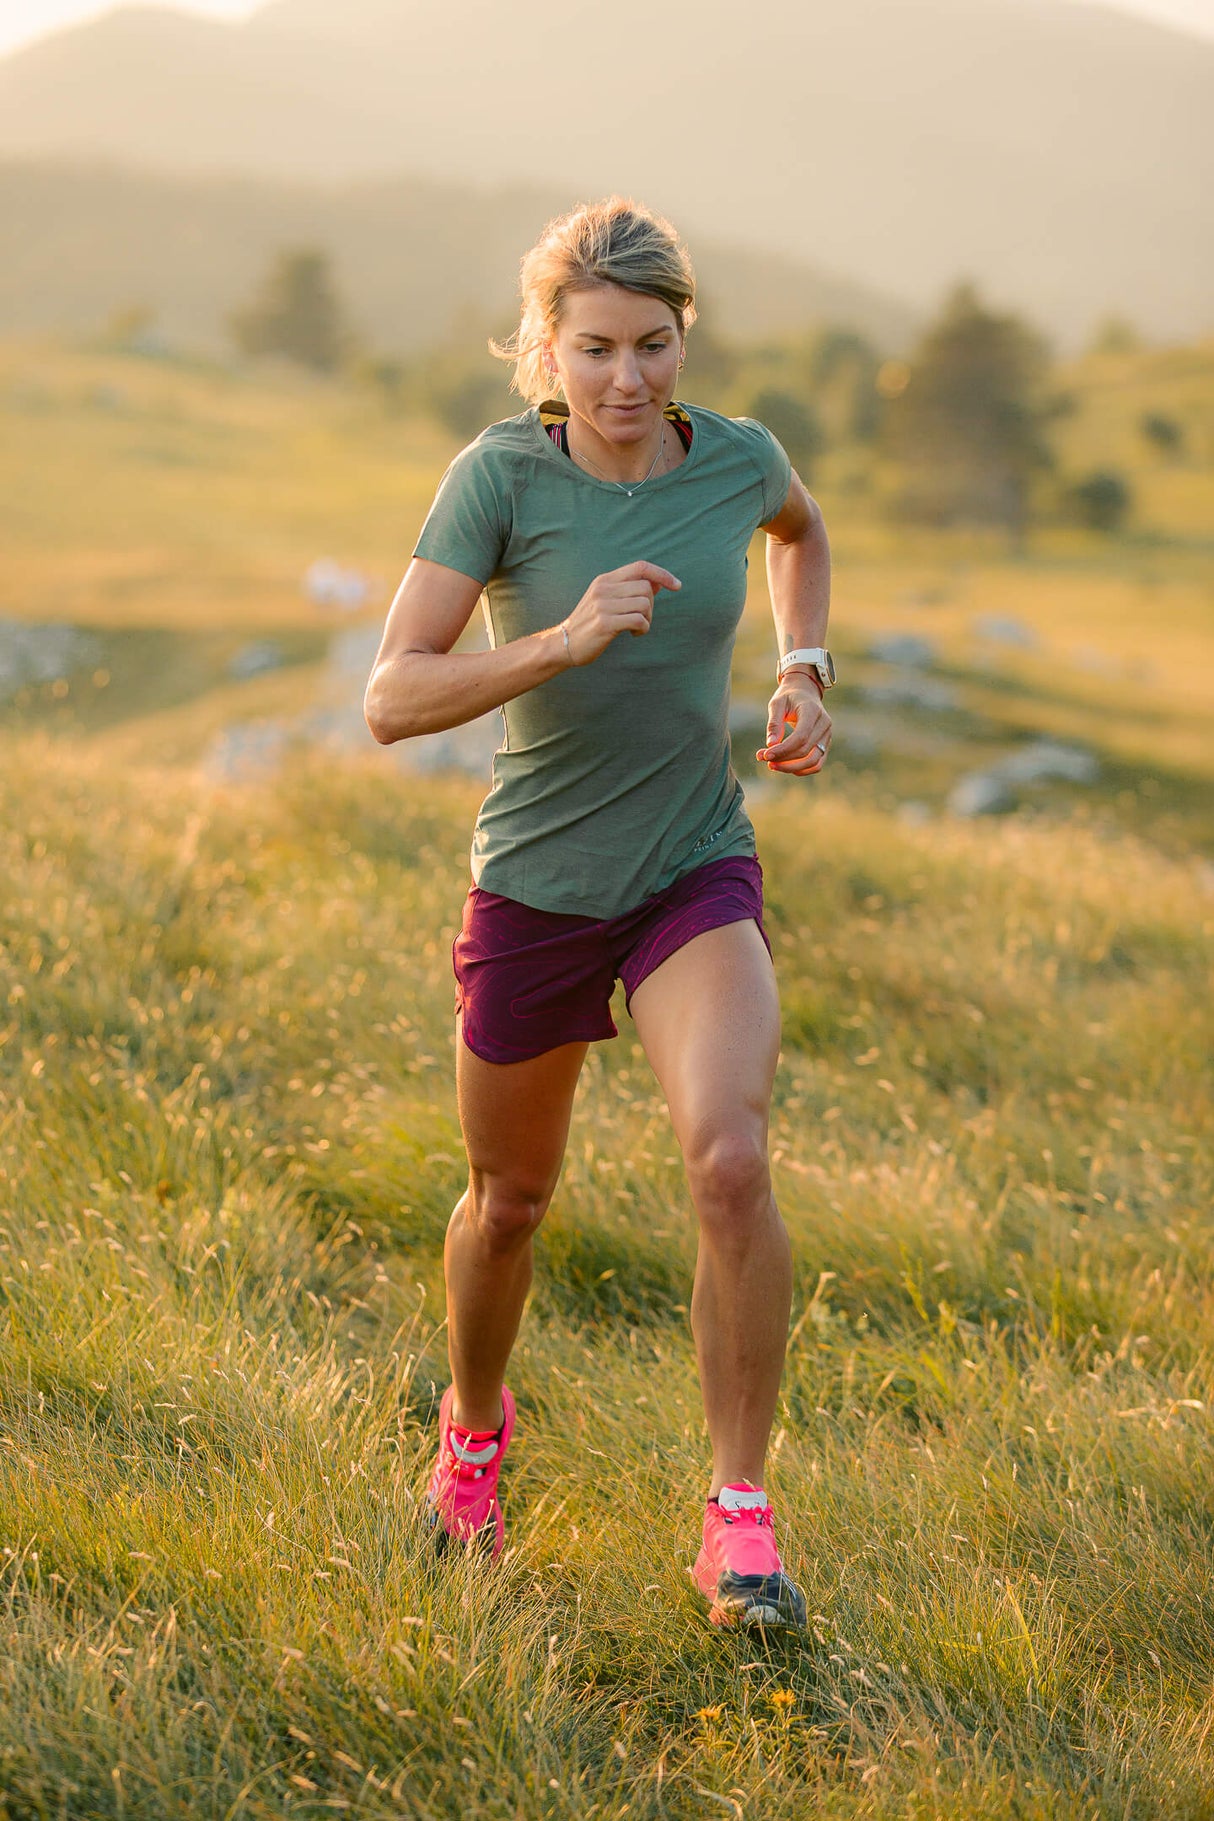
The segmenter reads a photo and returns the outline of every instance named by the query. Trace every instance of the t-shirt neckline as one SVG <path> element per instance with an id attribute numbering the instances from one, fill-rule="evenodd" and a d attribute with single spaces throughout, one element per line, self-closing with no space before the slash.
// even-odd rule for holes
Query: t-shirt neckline
<path id="1" fill-rule="evenodd" d="M 557 462 L 574 477 L 610 494 L 631 500 L 641 493 L 652 493 L 679 478 L 697 459 L 702 442 L 702 420 L 696 419 L 691 443 L 678 467 L 644 482 L 637 481 L 630 493 L 625 483 L 601 479 L 583 469 L 571 457 L 558 449 L 549 435 L 545 422 L 545 413 L 550 419 L 568 416 L 568 408 L 563 400 L 546 400 L 531 408 L 532 427 L 546 457 Z M 692 422 L 692 407 L 673 399 L 663 412 L 668 421 L 678 412 Z"/>

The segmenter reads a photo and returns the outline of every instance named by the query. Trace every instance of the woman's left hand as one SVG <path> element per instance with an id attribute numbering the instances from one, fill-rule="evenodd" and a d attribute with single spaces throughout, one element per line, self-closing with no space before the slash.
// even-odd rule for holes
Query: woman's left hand
<path id="1" fill-rule="evenodd" d="M 829 751 L 832 729 L 831 718 L 824 708 L 817 686 L 808 677 L 792 673 L 780 684 L 769 704 L 766 746 L 757 752 L 756 757 L 774 771 L 800 776 L 814 775 L 821 770 Z"/>

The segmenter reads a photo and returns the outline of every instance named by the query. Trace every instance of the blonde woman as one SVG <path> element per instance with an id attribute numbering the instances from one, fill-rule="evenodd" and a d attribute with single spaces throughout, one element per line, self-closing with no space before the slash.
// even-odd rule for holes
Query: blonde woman
<path id="1" fill-rule="evenodd" d="M 472 884 L 456 944 L 457 1092 L 470 1181 L 450 1220 L 445 1252 L 451 1385 L 441 1401 L 439 1454 L 427 1496 L 437 1541 L 479 1539 L 496 1555 L 504 1538 L 497 1479 L 516 1419 L 505 1377 L 532 1274 L 532 1242 L 560 1175 L 576 1083 L 589 1042 L 616 1035 L 608 1004 L 616 979 L 668 1104 L 700 1229 L 691 1315 L 712 1459 L 695 1580 L 715 1622 L 802 1625 L 806 1608 L 777 1551 L 763 1468 L 784 1360 L 791 1295 L 790 1245 L 772 1194 L 767 1154 L 769 1104 L 780 1039 L 777 990 L 766 936 L 754 836 L 730 762 L 727 719 L 731 651 L 745 598 L 747 549 L 762 525 L 780 657 L 762 760 L 781 774 L 812 777 L 829 754 L 828 545 L 820 513 L 774 438 L 759 424 L 672 402 L 695 309 L 693 268 L 672 226 L 642 207 L 616 198 L 555 220 L 523 262 L 521 326 L 504 349 L 529 410 L 486 429 L 448 468 L 392 607 L 366 696 L 367 724 L 381 743 L 452 728 L 500 706 L 507 730 L 472 838 Z M 483 593 L 492 649 L 452 652 Z"/>

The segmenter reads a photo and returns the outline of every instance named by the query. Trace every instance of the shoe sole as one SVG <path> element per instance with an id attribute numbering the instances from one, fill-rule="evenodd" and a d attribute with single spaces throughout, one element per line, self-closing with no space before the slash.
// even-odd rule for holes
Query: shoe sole
<path id="1" fill-rule="evenodd" d="M 726 1573 L 721 1576 L 709 1612 L 710 1621 L 717 1626 L 760 1626 L 766 1628 L 804 1629 L 807 1622 L 807 1610 L 803 1595 L 793 1582 L 782 1574 L 767 1576 Z"/>

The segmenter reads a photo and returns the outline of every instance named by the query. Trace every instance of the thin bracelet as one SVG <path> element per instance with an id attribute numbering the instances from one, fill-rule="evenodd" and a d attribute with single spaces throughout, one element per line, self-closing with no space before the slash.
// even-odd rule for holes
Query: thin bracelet
<path id="1" fill-rule="evenodd" d="M 818 690 L 820 700 L 824 700 L 825 689 L 815 670 L 809 665 L 798 665 L 794 664 L 779 673 L 778 681 L 782 682 L 795 671 L 805 674 Z"/>
<path id="2" fill-rule="evenodd" d="M 567 624 L 566 622 L 561 622 L 560 627 L 563 637 L 566 652 L 569 658 L 571 667 L 574 661 L 573 661 Z"/>

